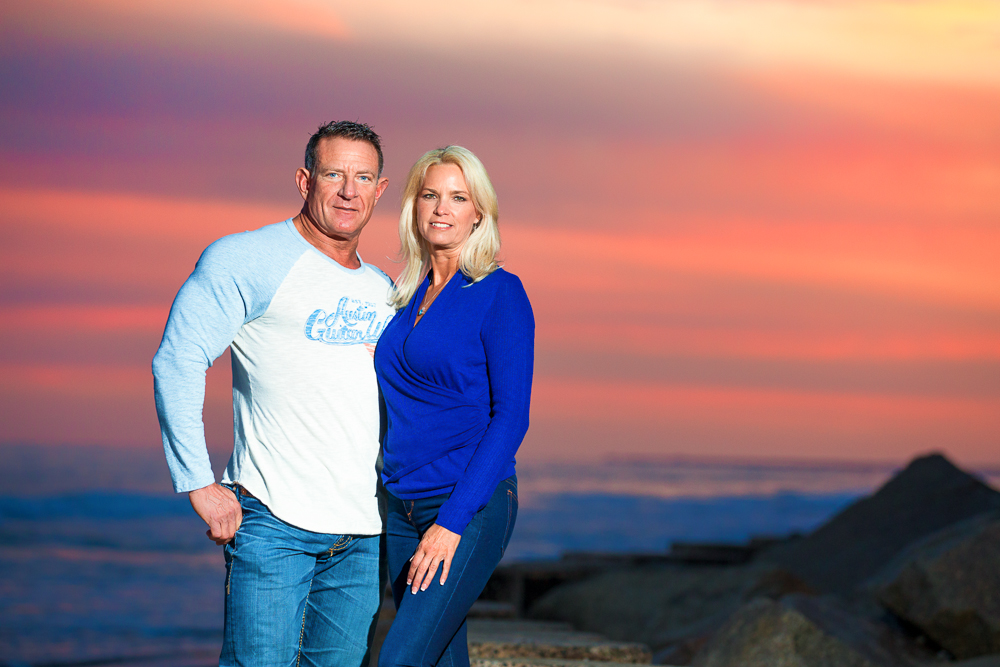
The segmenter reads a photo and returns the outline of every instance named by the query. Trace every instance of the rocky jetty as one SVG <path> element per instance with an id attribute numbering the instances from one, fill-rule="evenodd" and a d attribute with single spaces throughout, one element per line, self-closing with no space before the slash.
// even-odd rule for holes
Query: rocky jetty
<path id="1" fill-rule="evenodd" d="M 876 574 L 907 546 L 938 531 L 981 513 L 1000 509 L 1000 493 L 955 466 L 942 455 L 934 454 L 916 459 L 871 496 L 853 503 L 811 534 L 802 539 L 772 548 L 764 557 L 797 575 L 820 591 L 846 594 Z"/>
<path id="2" fill-rule="evenodd" d="M 616 641 L 595 633 L 581 632 L 566 623 L 503 618 L 497 616 L 497 605 L 476 603 L 467 619 L 469 656 L 475 667 L 587 667 L 599 662 L 602 667 L 624 665 L 649 664 L 652 656 L 649 648 L 641 643 Z M 391 598 L 387 596 L 382 606 L 368 667 L 375 667 L 378 663 L 378 654 L 395 616 L 395 610 Z"/>
<path id="3" fill-rule="evenodd" d="M 744 603 L 759 596 L 775 598 L 794 592 L 811 592 L 808 586 L 796 577 L 773 566 L 752 564 L 747 566 L 721 567 L 707 566 L 653 565 L 608 572 L 583 581 L 557 587 L 537 602 L 531 609 L 531 617 L 565 621 L 582 630 L 602 633 L 614 639 L 644 643 L 659 651 L 683 642 L 687 653 L 701 640 L 705 639 Z"/>
<path id="4" fill-rule="evenodd" d="M 592 661 L 637 664 L 649 664 L 651 657 L 650 649 L 641 643 L 609 641 L 606 637 L 597 634 L 576 631 L 568 624 L 536 621 L 482 619 L 468 619 L 468 635 L 470 657 L 480 659 L 542 658 L 575 661 Z"/>
<path id="5" fill-rule="evenodd" d="M 959 658 L 970 658 L 1000 652 L 1000 513 L 991 513 L 959 524 L 938 533 L 906 550 L 890 570 L 896 576 L 876 590 L 877 599 L 889 610 L 923 632 L 940 646 Z M 880 578 L 890 579 L 887 573 Z"/>
<path id="6" fill-rule="evenodd" d="M 577 630 L 604 635 L 614 641 L 644 643 L 653 649 L 653 663 L 707 667 L 928 667 L 932 665 L 960 665 L 964 667 L 1000 667 L 1000 493 L 936 454 L 917 459 L 870 496 L 854 503 L 808 536 L 752 551 L 745 564 L 732 557 L 728 563 L 689 565 L 669 558 L 636 564 L 619 563 L 583 573 L 577 568 L 569 578 L 541 594 L 530 607 L 531 618 L 570 623 Z"/>
<path id="7" fill-rule="evenodd" d="M 777 667 L 807 665 L 819 667 L 876 667 L 880 664 L 870 660 L 837 637 L 825 631 L 793 606 L 782 602 L 761 598 L 748 603 L 731 616 L 698 653 L 692 664 L 696 667 Z"/>

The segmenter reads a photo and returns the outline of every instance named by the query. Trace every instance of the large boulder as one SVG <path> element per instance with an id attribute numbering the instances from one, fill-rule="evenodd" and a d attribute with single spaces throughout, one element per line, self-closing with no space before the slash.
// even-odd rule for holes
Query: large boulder
<path id="1" fill-rule="evenodd" d="M 854 617 L 831 601 L 792 595 L 779 601 L 763 598 L 753 600 L 736 611 L 695 656 L 692 664 L 696 667 L 898 667 L 914 664 L 909 658 L 889 649 L 879 630 L 861 619 Z"/>
<path id="2" fill-rule="evenodd" d="M 879 579 L 885 582 L 875 588 L 880 602 L 894 613 L 918 628 L 935 642 L 958 658 L 970 658 L 1000 652 L 1000 513 L 988 513 L 946 529 L 908 548 L 889 565 Z"/>
<path id="3" fill-rule="evenodd" d="M 1000 654 L 995 654 L 967 660 L 951 662 L 947 667 L 1000 667 Z"/>
<path id="4" fill-rule="evenodd" d="M 597 634 L 579 632 L 563 623 L 515 620 L 481 619 L 468 619 L 468 640 L 470 657 L 474 659 L 499 660 L 524 659 L 571 660 L 636 664 L 649 664 L 651 656 L 649 649 L 644 645 L 633 642 L 615 642 Z"/>
<path id="5" fill-rule="evenodd" d="M 761 556 L 792 572 L 820 591 L 846 594 L 878 572 L 908 545 L 946 527 L 984 512 L 1000 509 L 1000 493 L 956 467 L 940 454 L 932 454 L 915 460 L 872 495 L 852 504 L 814 532 L 802 539 L 779 545 Z"/>
<path id="6" fill-rule="evenodd" d="M 745 602 L 757 596 L 779 597 L 791 592 L 809 592 L 808 586 L 792 575 L 768 565 L 758 565 L 726 567 L 659 565 L 608 572 L 584 581 L 561 585 L 540 598 L 531 608 L 530 615 L 535 618 L 568 622 L 578 629 L 601 634 L 620 641 L 640 642 L 652 647 L 662 659 L 667 659 L 664 649 L 675 648 L 682 654 L 688 652 L 685 646 L 698 646 L 735 611 Z"/>
<path id="7" fill-rule="evenodd" d="M 766 599 L 757 599 L 738 610 L 695 657 L 692 664 L 697 667 L 876 667 L 876 665 L 840 641 L 826 634 L 800 612 L 778 602 Z"/>

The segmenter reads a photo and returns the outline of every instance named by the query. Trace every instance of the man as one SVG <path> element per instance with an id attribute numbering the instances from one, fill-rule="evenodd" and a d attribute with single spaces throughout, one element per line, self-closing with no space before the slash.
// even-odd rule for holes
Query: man
<path id="1" fill-rule="evenodd" d="M 209 245 L 175 299 L 153 367 L 156 403 L 168 463 L 176 492 L 188 492 L 193 509 L 208 525 L 208 537 L 224 546 L 227 567 L 224 639 L 220 665 L 339 665 L 358 667 L 364 663 L 380 604 L 379 563 L 381 525 L 376 470 L 380 432 L 379 398 L 372 358 L 375 343 L 394 311 L 386 304 L 390 281 L 384 273 L 361 261 L 356 251 L 359 238 L 387 184 L 379 138 L 367 125 L 339 121 L 322 126 L 307 144 L 305 164 L 294 176 L 305 203 L 297 217 L 252 231 L 225 237 Z M 220 485 L 216 483 L 208 458 L 202 419 L 206 369 L 229 346 L 232 354 L 235 448 Z"/>

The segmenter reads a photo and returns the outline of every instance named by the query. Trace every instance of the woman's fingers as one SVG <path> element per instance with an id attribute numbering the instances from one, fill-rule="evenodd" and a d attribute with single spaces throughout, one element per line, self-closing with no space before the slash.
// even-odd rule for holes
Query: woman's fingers
<path id="1" fill-rule="evenodd" d="M 442 572 L 440 580 L 440 584 L 444 585 L 447 579 L 453 557 L 454 551 L 447 554 L 442 562 Z"/>
<path id="2" fill-rule="evenodd" d="M 419 581 L 414 583 L 414 593 L 419 586 L 419 590 L 424 591 L 427 589 L 435 574 L 439 561 L 435 558 L 431 558 L 427 560 L 428 565 L 423 574 L 423 576 Z"/>
<path id="3" fill-rule="evenodd" d="M 420 565 L 423 561 L 425 557 L 420 545 L 417 550 L 411 558 L 410 561 L 410 567 L 407 576 L 407 585 L 412 585 Z"/>
<path id="4" fill-rule="evenodd" d="M 448 573 L 461 536 L 434 523 L 424 534 L 411 560 L 410 568 L 407 577 L 407 585 L 411 586 L 411 593 L 415 594 L 419 590 L 426 590 L 433 580 L 439 565 L 443 566 L 440 582 L 443 585 L 447 579 Z"/>
<path id="5" fill-rule="evenodd" d="M 410 571 L 408 575 L 407 582 L 411 587 L 411 593 L 415 594 L 419 590 L 426 590 L 425 579 L 428 580 L 433 576 L 433 571 L 430 566 L 434 563 L 434 559 L 432 555 L 423 551 L 418 546 L 418 550 L 411 562 Z"/>

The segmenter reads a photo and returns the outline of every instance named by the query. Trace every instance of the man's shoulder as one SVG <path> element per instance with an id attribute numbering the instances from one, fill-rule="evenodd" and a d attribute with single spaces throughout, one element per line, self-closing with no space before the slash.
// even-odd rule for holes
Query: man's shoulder
<path id="1" fill-rule="evenodd" d="M 286 248 L 287 250 L 300 252 L 304 250 L 289 231 L 289 220 L 267 225 L 257 229 L 232 234 L 219 238 L 208 246 L 201 257 L 219 261 L 235 261 L 242 262 L 257 255 L 265 255 Z"/>
<path id="2" fill-rule="evenodd" d="M 288 220 L 253 230 L 224 236 L 208 246 L 199 258 L 197 270 L 219 276 L 230 276 L 241 282 L 248 280 L 255 282 L 267 276 L 286 273 L 308 248 L 290 230 Z"/>

